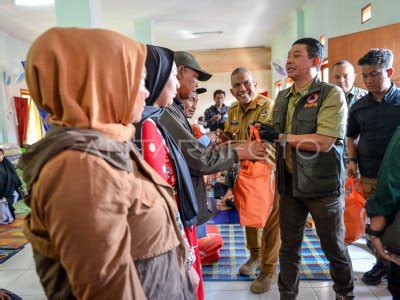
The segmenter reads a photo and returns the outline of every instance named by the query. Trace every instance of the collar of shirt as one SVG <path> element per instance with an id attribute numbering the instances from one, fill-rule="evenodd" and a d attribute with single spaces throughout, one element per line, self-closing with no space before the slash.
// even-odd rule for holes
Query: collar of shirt
<path id="1" fill-rule="evenodd" d="M 211 109 L 217 112 L 223 112 L 227 110 L 227 107 L 224 103 L 221 107 L 221 109 L 219 109 L 215 106 L 217 105 L 213 105 L 212 104 Z"/>
<path id="2" fill-rule="evenodd" d="M 302 88 L 297 91 L 295 88 L 294 84 L 291 86 L 285 97 L 287 98 L 288 97 L 294 95 L 299 95 L 303 96 L 307 95 L 308 92 L 312 85 L 316 82 L 317 82 L 317 77 L 316 77 L 311 80 Z"/>
<path id="3" fill-rule="evenodd" d="M 354 97 L 356 93 L 356 88 L 353 84 L 353 86 L 350 91 L 346 94 L 345 93 L 346 97 Z"/>
<path id="4" fill-rule="evenodd" d="M 389 103 L 397 100 L 399 103 L 400 101 L 400 97 L 398 97 L 398 89 L 394 83 L 393 81 L 391 84 L 391 86 L 388 91 L 384 96 L 381 101 L 381 103 Z M 371 92 L 368 93 L 369 99 L 370 101 L 374 102 L 374 104 L 380 103 L 378 101 L 377 102 Z"/>
<path id="5" fill-rule="evenodd" d="M 183 112 L 184 110 L 184 106 L 180 99 L 177 97 L 176 96 L 173 100 L 173 101 L 179 109 Z"/>
<path id="6" fill-rule="evenodd" d="M 245 111 L 243 109 L 243 108 L 239 102 L 239 105 L 242 111 L 247 112 L 247 111 L 252 110 L 257 108 L 258 98 L 259 100 L 259 96 L 257 93 Z"/>

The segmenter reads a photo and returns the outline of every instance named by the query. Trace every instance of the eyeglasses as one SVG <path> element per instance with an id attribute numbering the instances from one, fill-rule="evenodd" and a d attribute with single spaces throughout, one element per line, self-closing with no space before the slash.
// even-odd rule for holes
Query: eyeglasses
<path id="1" fill-rule="evenodd" d="M 236 83 L 232 85 L 233 89 L 238 89 L 243 85 L 244 85 L 246 89 L 247 88 L 251 87 L 251 86 L 253 82 L 251 80 L 247 80 L 247 81 L 240 83 Z"/>
<path id="2" fill-rule="evenodd" d="M 362 73 L 362 77 L 363 79 L 367 79 L 369 77 L 372 79 L 374 79 L 382 76 L 383 74 L 383 72 L 375 71 L 368 73 Z M 385 71 L 387 71 L 386 69 Z"/>

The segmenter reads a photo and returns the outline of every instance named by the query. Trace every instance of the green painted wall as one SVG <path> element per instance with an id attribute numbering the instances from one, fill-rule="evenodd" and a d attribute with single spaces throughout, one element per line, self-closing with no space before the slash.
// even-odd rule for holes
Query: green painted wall
<path id="1" fill-rule="evenodd" d="M 311 0 L 303 7 L 304 17 L 304 24 L 301 24 L 301 14 L 294 12 L 290 15 L 290 20 L 287 26 L 278 36 L 272 44 L 272 60 L 285 62 L 288 51 L 295 40 L 302 37 L 298 35 L 304 25 L 304 36 L 318 38 L 322 35 L 326 35 L 328 39 L 334 37 L 370 29 L 400 22 L 400 0 Z M 361 25 L 361 9 L 371 2 L 372 10 L 372 19 Z M 273 70 L 272 75 L 272 86 L 280 78 Z"/>
<path id="2" fill-rule="evenodd" d="M 72 0 L 56 0 L 56 15 L 57 25 L 61 27 L 76 27 L 91 28 L 90 18 L 87 16 L 90 16 L 90 7 L 88 1 Z"/>
<path id="3" fill-rule="evenodd" d="M 98 28 L 102 27 L 101 6 L 100 0 L 55 0 L 55 7 L 57 23 L 57 26 L 64 27 L 71 27 L 94 28 Z"/>
<path id="4" fill-rule="evenodd" d="M 153 44 L 152 39 L 152 21 L 150 20 L 140 20 L 134 22 L 134 39 L 144 44 Z"/>

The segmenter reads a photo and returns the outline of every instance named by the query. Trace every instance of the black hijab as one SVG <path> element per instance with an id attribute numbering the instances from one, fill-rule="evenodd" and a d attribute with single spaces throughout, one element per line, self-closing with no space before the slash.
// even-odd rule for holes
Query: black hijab
<path id="1" fill-rule="evenodd" d="M 22 184 L 22 183 L 19 178 L 15 169 L 14 165 L 5 157 L 3 149 L 0 149 L 0 152 L 2 152 L 4 156 L 3 160 L 0 164 L 0 168 L 4 171 L 5 178 L 2 178 L 1 182 L 0 183 L 0 200 L 4 197 L 9 197 L 13 195 L 14 190 L 19 192 L 19 188 Z"/>
<path id="2" fill-rule="evenodd" d="M 153 106 L 156 101 L 159 97 L 166 84 L 168 81 L 173 65 L 174 53 L 172 50 L 166 48 L 149 45 L 147 45 L 147 56 L 145 65 L 147 72 L 147 76 L 145 82 L 146 87 L 150 93 L 148 98 L 146 100 L 146 106 Z"/>
<path id="3" fill-rule="evenodd" d="M 179 199 L 179 212 L 184 225 L 191 226 L 197 223 L 198 206 L 191 179 L 189 170 L 186 162 L 178 146 L 171 136 L 167 129 L 161 124 L 160 119 L 165 109 L 156 107 L 153 105 L 159 97 L 169 79 L 174 61 L 174 52 L 168 49 L 151 45 L 147 45 L 147 55 L 146 62 L 147 76 L 145 81 L 146 87 L 149 92 L 149 96 L 146 100 L 146 106 L 143 112 L 142 119 L 140 123 L 136 125 L 137 129 L 136 134 L 136 143 L 141 149 L 141 126 L 144 120 L 150 118 L 155 122 L 165 141 L 170 155 L 173 162 Z"/>

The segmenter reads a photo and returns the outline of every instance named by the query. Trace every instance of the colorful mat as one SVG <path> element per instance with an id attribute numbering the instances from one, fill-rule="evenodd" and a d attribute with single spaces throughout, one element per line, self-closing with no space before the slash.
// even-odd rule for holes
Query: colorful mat
<path id="1" fill-rule="evenodd" d="M 8 249 L 15 250 L 20 248 L 28 243 L 23 233 L 23 220 L 26 215 L 16 215 L 16 219 L 13 223 L 5 225 L 0 225 L 0 249 Z"/>
<path id="2" fill-rule="evenodd" d="M 255 279 L 255 276 L 242 276 L 238 274 L 239 266 L 248 260 L 248 256 L 245 244 L 244 228 L 238 224 L 227 224 L 223 225 L 217 225 L 224 241 L 224 245 L 220 251 L 220 260 L 216 263 L 208 265 L 203 265 L 203 275 L 204 281 L 251 281 Z M 322 251 L 318 237 L 313 229 L 306 228 L 302 248 L 302 258 L 300 280 L 331 280 L 329 272 L 329 263 Z"/>
<path id="3" fill-rule="evenodd" d="M 0 249 L 0 264 L 4 263 L 6 261 L 21 250 L 24 248 L 22 247 L 20 248 L 15 250 L 7 249 Z"/>

